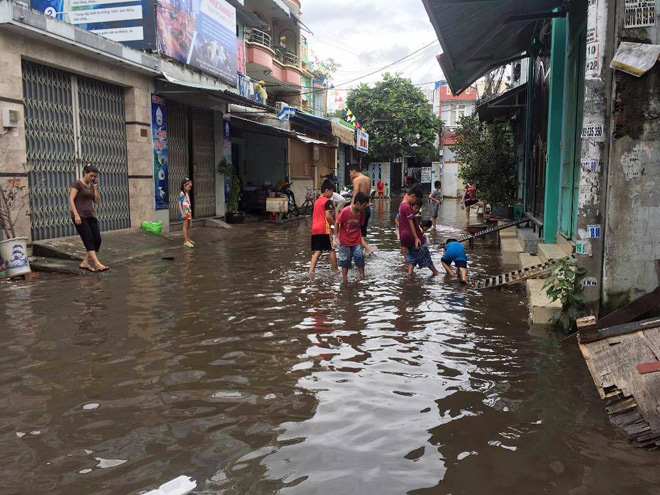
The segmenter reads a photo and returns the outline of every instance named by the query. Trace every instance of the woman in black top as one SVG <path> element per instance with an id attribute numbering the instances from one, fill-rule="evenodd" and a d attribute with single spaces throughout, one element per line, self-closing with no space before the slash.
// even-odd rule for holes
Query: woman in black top
<path id="1" fill-rule="evenodd" d="M 69 197 L 69 206 L 71 210 L 75 227 L 81 237 L 87 253 L 79 268 L 92 272 L 108 270 L 108 266 L 102 265 L 97 256 L 101 243 L 101 236 L 98 221 L 95 215 L 94 206 L 99 203 L 98 182 L 98 169 L 89 163 L 83 170 L 83 178 L 74 182 L 71 187 Z M 90 265 L 91 260 L 94 266 Z"/>

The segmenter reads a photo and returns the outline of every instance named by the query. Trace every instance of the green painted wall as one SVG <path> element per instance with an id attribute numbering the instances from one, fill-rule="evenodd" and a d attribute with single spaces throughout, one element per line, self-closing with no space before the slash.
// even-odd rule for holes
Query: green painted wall
<path id="1" fill-rule="evenodd" d="M 566 54 L 566 18 L 558 18 L 553 20 L 552 27 L 551 59 L 548 132 L 547 145 L 547 157 L 544 204 L 544 243 L 555 243 L 558 231 L 559 215 L 559 208 L 561 196 L 561 146 L 564 100 Z"/>

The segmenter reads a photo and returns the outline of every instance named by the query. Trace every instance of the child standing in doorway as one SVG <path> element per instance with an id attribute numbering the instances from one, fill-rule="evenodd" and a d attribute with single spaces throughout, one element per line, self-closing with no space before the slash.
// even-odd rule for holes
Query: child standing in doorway
<path id="1" fill-rule="evenodd" d="M 364 211 L 369 205 L 369 196 L 361 192 L 355 196 L 352 204 L 341 211 L 337 219 L 337 239 L 334 240 L 339 242 L 338 255 L 338 263 L 342 270 L 343 280 L 345 284 L 348 280 L 348 271 L 352 266 L 353 260 L 358 269 L 360 279 L 365 279 L 365 253 L 370 254 L 370 249 L 367 244 L 366 240 L 362 235 L 362 227 L 365 222 L 365 216 Z"/>
<path id="2" fill-rule="evenodd" d="M 439 208 L 443 202 L 443 196 L 441 190 L 441 181 L 435 181 L 434 186 L 434 190 L 429 194 L 430 210 L 430 216 L 432 220 L 432 228 L 436 229 L 437 222 L 437 218 L 439 214 Z"/>
<path id="3" fill-rule="evenodd" d="M 181 191 L 178 198 L 179 214 L 179 218 L 182 222 L 183 235 L 184 243 L 183 242 L 184 247 L 193 248 L 195 243 L 190 239 L 190 234 L 192 227 L 192 205 L 189 194 L 192 187 L 192 182 L 189 178 L 185 178 L 181 184 Z"/>

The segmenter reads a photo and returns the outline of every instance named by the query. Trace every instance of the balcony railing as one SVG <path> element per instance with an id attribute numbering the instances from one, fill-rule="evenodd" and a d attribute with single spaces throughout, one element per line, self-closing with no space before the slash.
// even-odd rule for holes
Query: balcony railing
<path id="1" fill-rule="evenodd" d="M 257 44 L 261 45 L 270 49 L 272 49 L 272 39 L 270 35 L 262 31 L 252 28 L 247 34 L 247 41 Z"/>
<path id="2" fill-rule="evenodd" d="M 274 58 L 282 64 L 299 68 L 301 67 L 300 59 L 297 55 L 283 47 L 273 45 L 271 36 L 264 32 L 254 28 L 249 31 L 246 31 L 247 42 L 257 44 L 272 50 L 275 52 Z"/>
<path id="3" fill-rule="evenodd" d="M 300 68 L 300 60 L 298 56 L 288 50 L 283 48 L 277 47 L 275 49 L 275 59 L 284 64 L 285 65 L 292 66 Z"/>

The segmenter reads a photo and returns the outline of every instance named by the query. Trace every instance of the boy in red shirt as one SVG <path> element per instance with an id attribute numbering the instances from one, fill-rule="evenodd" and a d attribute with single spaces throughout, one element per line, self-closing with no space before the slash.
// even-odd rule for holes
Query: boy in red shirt
<path id="1" fill-rule="evenodd" d="M 317 263 L 323 251 L 328 251 L 330 256 L 333 272 L 338 272 L 337 259 L 336 253 L 332 246 L 331 235 L 331 226 L 335 226 L 335 211 L 334 204 L 331 198 L 335 191 L 335 187 L 334 183 L 326 179 L 322 184 L 321 188 L 322 194 L 316 201 L 314 205 L 312 218 L 311 247 L 313 254 L 311 260 L 309 273 L 314 274 Z"/>
<path id="2" fill-rule="evenodd" d="M 339 265 L 342 269 L 343 280 L 345 284 L 348 280 L 348 270 L 351 268 L 353 259 L 359 271 L 360 280 L 365 278 L 365 259 L 364 257 L 365 251 L 369 254 L 369 248 L 366 241 L 362 235 L 361 228 L 365 222 L 365 216 L 364 211 L 369 205 L 369 197 L 365 194 L 361 192 L 355 195 L 353 203 L 348 207 L 343 209 L 340 213 L 337 219 L 337 233 L 339 245 L 338 253 Z"/>

